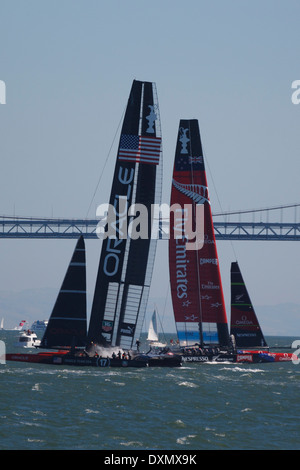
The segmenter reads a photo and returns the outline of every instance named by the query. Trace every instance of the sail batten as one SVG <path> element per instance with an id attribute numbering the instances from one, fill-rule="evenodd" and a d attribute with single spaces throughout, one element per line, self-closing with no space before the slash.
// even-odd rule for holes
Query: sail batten
<path id="1" fill-rule="evenodd" d="M 155 203 L 161 190 L 157 183 L 162 181 L 158 176 L 161 170 L 161 139 L 157 98 L 155 83 L 134 81 L 131 90 L 126 110 L 120 138 L 111 193 L 109 202 L 117 209 L 120 198 L 126 199 L 126 209 L 117 220 L 117 227 L 122 228 L 121 222 L 125 222 L 127 229 L 134 219 L 134 215 L 128 215 L 128 208 L 141 204 L 147 209 L 148 233 L 148 238 L 131 238 L 131 233 L 125 238 L 112 239 L 108 237 L 103 241 L 92 307 L 88 337 L 90 341 L 106 346 L 120 346 L 124 348 L 130 348 L 139 336 L 141 331 L 147 303 L 155 253 L 156 240 L 151 240 L 151 205 Z"/>
<path id="2" fill-rule="evenodd" d="M 229 339 L 227 320 L 215 238 L 203 155 L 198 120 L 180 120 L 177 140 L 173 173 L 171 196 L 171 207 L 177 203 L 181 208 L 176 209 L 173 218 L 170 223 L 169 259 L 171 290 L 174 314 L 178 337 L 180 344 L 184 346 L 192 345 L 196 343 L 228 345 Z M 204 240 L 203 247 L 197 250 L 188 248 L 188 236 L 181 230 L 191 213 L 193 230 L 195 230 L 195 214 L 198 204 L 203 205 L 204 223 Z M 188 214 L 186 207 L 192 208 Z"/>

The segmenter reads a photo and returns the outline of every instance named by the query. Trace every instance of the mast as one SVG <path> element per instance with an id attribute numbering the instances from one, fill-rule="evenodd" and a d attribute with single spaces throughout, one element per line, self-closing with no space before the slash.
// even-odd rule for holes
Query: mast
<path id="1" fill-rule="evenodd" d="M 231 265 L 231 335 L 234 335 L 237 348 L 238 347 L 244 347 L 248 348 L 259 347 L 268 347 L 263 334 L 250 298 L 239 267 L 238 262 L 233 262 Z"/>
<path id="2" fill-rule="evenodd" d="M 156 248 L 156 239 L 151 239 L 152 218 L 151 213 L 151 204 L 160 203 L 161 195 L 161 174 L 162 170 L 161 147 L 161 134 L 157 96 L 155 84 L 150 82 L 133 81 L 122 128 L 109 203 L 117 209 L 116 232 L 116 239 L 107 237 L 103 241 L 92 307 L 88 336 L 88 340 L 104 346 L 119 346 L 126 349 L 132 347 L 134 339 L 138 339 L 142 328 L 149 292 Z M 128 227 L 133 218 L 128 215 L 128 209 L 134 204 L 142 204 L 146 211 L 147 235 L 143 234 L 143 238 L 121 238 L 121 232 L 124 227 Z M 127 205 L 127 211 L 118 214 L 119 199 L 125 200 Z"/>
<path id="3" fill-rule="evenodd" d="M 44 348 L 74 347 L 78 346 L 81 347 L 86 344 L 87 326 L 86 303 L 86 266 L 85 245 L 83 235 L 78 240 L 57 298 L 41 343 L 39 347 Z"/>
<path id="4" fill-rule="evenodd" d="M 201 141 L 198 120 L 180 120 L 177 140 L 171 194 L 171 209 L 174 204 L 178 204 L 181 208 L 174 211 L 174 215 L 170 220 L 169 265 L 172 300 L 175 320 L 179 342 L 183 346 L 197 343 L 204 344 L 219 344 L 224 346 L 229 344 L 229 338 L 227 320 L 214 231 Z M 182 226 L 186 212 L 185 206 L 192 208 L 193 220 L 193 228 L 195 228 L 195 213 L 198 204 L 203 204 L 204 222 L 204 243 L 202 248 L 195 250 L 187 249 L 188 240 L 184 234 L 178 238 L 178 227 Z"/>

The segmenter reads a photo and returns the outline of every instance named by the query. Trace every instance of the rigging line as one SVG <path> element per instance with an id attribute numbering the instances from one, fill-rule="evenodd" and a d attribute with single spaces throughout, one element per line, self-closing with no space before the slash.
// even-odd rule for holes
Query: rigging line
<path id="1" fill-rule="evenodd" d="M 167 341 L 164 330 L 163 329 L 162 323 L 164 319 L 166 308 L 166 306 L 168 298 L 170 287 L 170 281 L 169 281 L 167 286 L 167 290 L 165 298 L 164 306 L 163 311 L 162 318 L 160 321 L 160 317 L 159 315 L 159 320 L 161 325 L 163 336 L 165 341 L 167 342 Z"/>
<path id="2" fill-rule="evenodd" d="M 226 221 L 225 217 L 226 213 L 224 213 L 220 200 L 212 174 L 207 157 L 202 145 L 203 156 L 205 160 L 205 164 L 207 164 L 211 180 L 213 184 L 214 189 L 218 202 L 221 212 L 222 213 L 218 214 L 223 216 L 224 223 L 226 223 Z M 235 249 L 232 240 L 230 240 L 230 242 L 233 253 L 235 260 L 237 260 L 237 257 Z"/>
<path id="3" fill-rule="evenodd" d="M 158 310 L 156 305 L 155 303 L 155 308 L 157 315 L 157 317 L 159 321 L 160 326 L 162 333 L 163 336 L 165 341 L 167 342 L 164 331 L 163 327 L 162 322 L 158 313 Z"/>
<path id="4" fill-rule="evenodd" d="M 106 165 L 110 156 L 110 154 L 116 139 L 116 137 L 119 131 L 119 129 L 123 120 L 124 114 L 125 114 L 126 106 L 125 107 L 115 133 L 105 161 L 95 189 L 91 200 L 86 214 L 85 219 L 89 218 L 88 217 L 89 212 L 91 208 L 91 206 L 94 200 L 95 196 L 100 184 Z"/>

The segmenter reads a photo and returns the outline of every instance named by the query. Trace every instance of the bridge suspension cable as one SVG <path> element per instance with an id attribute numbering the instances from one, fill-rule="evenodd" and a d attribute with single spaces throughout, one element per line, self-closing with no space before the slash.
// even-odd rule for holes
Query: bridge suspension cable
<path id="1" fill-rule="evenodd" d="M 245 214 L 249 213 L 253 214 L 261 212 L 266 212 L 278 210 L 282 210 L 290 208 L 295 208 L 300 207 L 300 203 L 296 203 L 294 204 L 282 205 L 263 208 L 254 209 L 240 210 L 231 211 L 225 212 L 213 213 L 213 217 L 224 216 L 236 215 L 241 214 Z"/>

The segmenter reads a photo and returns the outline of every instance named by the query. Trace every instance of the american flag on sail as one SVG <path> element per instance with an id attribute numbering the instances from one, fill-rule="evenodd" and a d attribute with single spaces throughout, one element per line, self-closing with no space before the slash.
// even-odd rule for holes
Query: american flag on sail
<path id="1" fill-rule="evenodd" d="M 122 161 L 126 161 L 144 163 L 159 165 L 161 142 L 161 138 L 157 137 L 130 135 L 122 134 L 120 141 L 120 147 L 119 152 L 118 159 Z"/>

